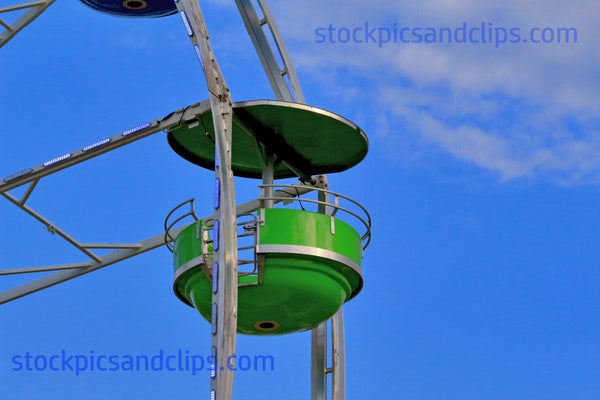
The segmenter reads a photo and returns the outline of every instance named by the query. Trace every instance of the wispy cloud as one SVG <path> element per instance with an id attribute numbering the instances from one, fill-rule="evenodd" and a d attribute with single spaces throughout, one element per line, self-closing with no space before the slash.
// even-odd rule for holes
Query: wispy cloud
<path id="1" fill-rule="evenodd" d="M 354 1 L 325 3 L 309 0 L 301 2 L 272 5 L 280 27 L 290 45 L 296 65 L 304 76 L 344 95 L 346 99 L 359 99 L 364 113 L 375 117 L 370 120 L 380 132 L 369 132 L 374 140 L 393 140 L 398 135 L 412 135 L 412 139 L 396 138 L 405 146 L 413 146 L 412 152 L 425 154 L 432 145 L 458 159 L 498 173 L 501 179 L 528 178 L 549 180 L 562 184 L 600 182 L 600 112 L 600 71 L 596 68 L 600 61 L 600 28 L 595 20 L 597 4 L 593 1 L 526 3 L 514 1 L 490 2 L 441 0 L 424 2 Z M 517 26 L 527 30 L 533 27 L 576 27 L 579 42 L 570 44 L 525 44 L 501 46 L 469 44 L 391 44 L 380 48 L 375 44 L 316 44 L 315 28 L 330 25 L 354 27 L 368 22 L 373 26 L 459 26 L 463 21 L 492 23 L 496 26 Z"/>

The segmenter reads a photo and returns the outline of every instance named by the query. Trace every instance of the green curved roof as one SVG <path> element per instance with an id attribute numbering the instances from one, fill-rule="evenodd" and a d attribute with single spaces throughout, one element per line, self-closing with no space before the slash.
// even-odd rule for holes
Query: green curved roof
<path id="1" fill-rule="evenodd" d="M 368 139 L 362 130 L 350 121 L 338 115 L 322 109 L 301 104 L 272 100 L 257 100 L 233 103 L 232 157 L 232 169 L 235 176 L 262 178 L 262 167 L 261 150 L 275 155 L 275 178 L 288 178 L 302 174 L 306 176 L 344 171 L 354 166 L 364 159 L 368 151 Z M 215 137 L 212 116 L 208 99 L 200 104 L 205 111 L 199 113 L 196 117 L 199 123 L 187 121 L 168 131 L 168 141 L 173 150 L 186 160 L 208 169 L 214 169 Z"/>

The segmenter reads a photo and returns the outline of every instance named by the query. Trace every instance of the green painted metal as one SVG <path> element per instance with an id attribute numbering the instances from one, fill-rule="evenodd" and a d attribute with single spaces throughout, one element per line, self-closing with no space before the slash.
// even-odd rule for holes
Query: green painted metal
<path id="1" fill-rule="evenodd" d="M 261 282 L 256 285 L 239 287 L 238 296 L 238 332 L 256 335 L 269 335 L 289 333 L 312 328 L 331 317 L 342 304 L 358 293 L 362 286 L 360 267 L 361 239 L 352 227 L 342 221 L 335 219 L 335 234 L 331 234 L 331 221 L 329 216 L 311 212 L 286 209 L 265 209 L 264 214 L 265 225 L 259 228 L 259 245 L 302 246 L 306 248 L 320 249 L 346 257 L 354 262 L 356 270 L 338 260 L 320 256 L 292 253 L 264 253 L 264 265 Z M 175 292 L 182 301 L 195 307 L 206 320 L 211 320 L 211 284 L 206 268 L 199 264 L 179 276 L 174 285 Z M 179 234 L 174 244 L 174 265 L 176 271 L 187 262 L 201 255 L 200 242 L 196 234 L 196 224 L 192 224 Z M 257 277 L 240 277 L 240 283 L 256 281 Z"/>
<path id="2" fill-rule="evenodd" d="M 264 209 L 264 226 L 260 226 L 260 244 L 299 245 L 329 250 L 352 259 L 356 264 L 361 265 L 362 248 L 360 236 L 350 225 L 338 219 L 333 218 L 335 235 L 331 233 L 331 217 L 327 215 L 318 213 L 291 209 Z"/>
<path id="3" fill-rule="evenodd" d="M 368 139 L 362 130 L 345 118 L 318 108 L 295 103 L 271 100 L 259 100 L 233 104 L 234 113 L 232 137 L 232 169 L 236 176 L 262 178 L 262 166 L 257 141 L 269 152 L 277 156 L 274 174 L 276 179 L 297 176 L 282 161 L 289 163 L 308 175 L 342 172 L 354 166 L 364 159 L 368 151 Z M 214 131 L 210 109 L 196 117 L 200 124 L 192 128 L 184 122 L 169 131 L 167 137 L 170 145 L 174 151 L 188 161 L 208 169 L 214 169 Z"/>
<path id="4" fill-rule="evenodd" d="M 202 220 L 196 222 L 189 225 L 178 235 L 174 244 L 173 259 L 173 263 L 176 270 L 185 263 L 201 255 L 201 241 L 197 236 L 204 224 Z M 211 250 L 212 252 L 212 245 Z"/>

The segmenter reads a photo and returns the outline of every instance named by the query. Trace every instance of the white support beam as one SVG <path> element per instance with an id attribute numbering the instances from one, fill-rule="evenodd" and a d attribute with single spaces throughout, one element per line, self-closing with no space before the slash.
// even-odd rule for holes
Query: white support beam
<path id="1" fill-rule="evenodd" d="M 284 75 L 288 77 L 290 87 L 289 88 L 296 102 L 301 103 L 305 103 L 305 98 L 292 61 L 282 36 L 268 5 L 266 0 L 257 0 L 264 16 L 265 21 L 267 22 L 280 56 L 284 65 L 283 66 Z"/>
<path id="2" fill-rule="evenodd" d="M 0 14 L 2 13 L 15 11 L 34 7 L 47 5 L 46 4 L 50 1 L 46 0 L 39 0 L 35 1 L 32 1 L 24 3 L 18 4 L 13 5 L 0 8 Z"/>
<path id="3" fill-rule="evenodd" d="M 19 202 L 19 203 L 21 206 L 25 205 L 25 204 L 29 197 L 32 193 L 36 186 L 39 182 L 39 179 L 37 179 L 30 183 L 29 186 L 26 191 L 23 195 Z"/>
<path id="4" fill-rule="evenodd" d="M 311 400 L 327 400 L 327 333 L 327 321 L 324 321 L 312 330 L 311 335 Z M 319 203 L 317 212 L 328 215 L 330 211 L 328 206 L 329 194 L 319 190 L 318 197 Z M 318 188 L 328 190 L 328 181 L 325 175 L 318 176 Z"/>
<path id="5" fill-rule="evenodd" d="M 306 102 L 303 94 L 292 63 L 284 43 L 266 2 L 263 0 L 258 2 L 262 11 L 264 18 L 260 21 L 251 0 L 235 0 L 247 30 L 277 99 L 302 103 Z M 268 26 L 272 37 L 275 43 L 281 59 L 284 65 L 280 66 L 277 58 L 270 44 L 263 26 Z M 287 76 L 290 82 L 289 86 L 284 77 Z"/>
<path id="6" fill-rule="evenodd" d="M 16 21 L 11 24 L 6 23 L 0 19 L 0 24 L 4 28 L 4 32 L 0 32 L 0 48 L 6 44 L 10 40 L 18 33 L 46 10 L 51 5 L 56 1 L 54 0 L 38 0 L 0 8 L 0 15 L 4 13 L 17 11 L 27 9 Z"/>
<path id="7" fill-rule="evenodd" d="M 97 262 L 101 262 L 101 258 L 99 256 L 83 247 L 80 243 L 60 228 L 31 208 L 22 203 L 15 197 L 8 193 L 0 193 L 3 196 L 36 219 L 46 226 L 49 232 L 57 234 L 69 243 L 85 254 L 93 260 Z"/>
<path id="8" fill-rule="evenodd" d="M 138 243 L 131 244 L 119 243 L 80 243 L 81 247 L 88 249 L 138 249 L 142 246 Z"/>
<path id="9" fill-rule="evenodd" d="M 326 374 L 327 364 L 327 320 L 321 323 L 311 331 L 311 400 L 327 400 L 327 378 Z"/>
<path id="10" fill-rule="evenodd" d="M 51 266 L 34 267 L 9 269 L 5 270 L 0 270 L 0 275 L 7 275 L 20 274 L 41 272 L 56 271 L 70 269 L 75 269 L 88 267 L 92 265 L 92 262 L 86 262 L 88 263 L 83 263 L 67 264 Z"/>
<path id="11" fill-rule="evenodd" d="M 332 400 L 345 400 L 345 336 L 344 323 L 343 304 L 335 315 L 331 318 L 332 340 Z"/>
<path id="12" fill-rule="evenodd" d="M 164 234 L 160 234 L 139 243 L 140 247 L 135 249 L 123 249 L 112 252 L 101 257 L 99 262 L 92 263 L 84 267 L 72 269 L 68 268 L 61 271 L 27 283 L 0 293 L 0 305 L 27 295 L 58 284 L 83 275 L 138 255 L 164 245 Z M 185 227 L 182 227 L 172 230 L 175 235 L 179 233 Z"/>
<path id="13" fill-rule="evenodd" d="M 43 163 L 0 179 L 0 192 L 5 192 L 50 175 L 77 164 L 121 147 L 159 132 L 168 130 L 182 123 L 210 110 L 210 104 L 207 100 L 173 112 L 159 120 L 154 120 L 127 130 L 99 141 L 62 155 L 66 158 L 59 161 L 52 159 Z"/>
<path id="14" fill-rule="evenodd" d="M 210 378 L 210 398 L 217 400 L 232 400 L 234 369 L 234 357 L 236 349 L 238 286 L 238 262 L 236 210 L 233 173 L 231 167 L 232 137 L 232 120 L 233 110 L 231 96 L 224 77 L 208 40 L 209 36 L 198 0 L 174 0 L 199 60 L 207 83 L 215 136 L 215 223 L 214 262 L 213 273 L 217 278 L 217 290 L 212 293 L 211 355 L 216 359 Z"/>

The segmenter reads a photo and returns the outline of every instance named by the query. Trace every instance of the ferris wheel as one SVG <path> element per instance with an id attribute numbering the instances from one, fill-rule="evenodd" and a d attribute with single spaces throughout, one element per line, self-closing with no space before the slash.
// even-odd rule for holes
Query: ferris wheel
<path id="1" fill-rule="evenodd" d="M 312 400 L 327 400 L 327 373 L 332 375 L 331 399 L 345 399 L 345 358 L 343 304 L 358 294 L 363 286 L 362 269 L 363 252 L 371 239 L 371 220 L 366 208 L 350 198 L 330 190 L 326 174 L 346 171 L 361 162 L 368 152 L 368 141 L 364 132 L 349 120 L 332 112 L 307 105 L 294 68 L 276 24 L 265 0 L 257 0 L 258 10 L 251 0 L 236 0 L 236 4 L 273 90 L 276 99 L 235 102 L 209 43 L 207 30 L 198 0 L 79 0 L 84 4 L 101 13 L 133 17 L 162 17 L 179 14 L 207 82 L 208 99 L 0 179 L 0 194 L 82 252 L 90 260 L 70 264 L 1 270 L 0 276 L 45 271 L 57 272 L 0 293 L 0 305 L 165 245 L 173 254 L 175 295 L 185 304 L 194 308 L 211 324 L 210 399 L 228 400 L 232 398 L 237 333 L 261 336 L 277 335 L 312 330 L 311 368 Z M 166 215 L 163 233 L 135 243 L 82 243 L 26 204 L 40 180 L 59 171 L 161 131 L 166 132 L 169 145 L 175 153 L 191 163 L 214 172 L 213 207 L 208 216 L 199 217 L 193 199 L 184 201 Z M 0 8 L 0 48 L 56 0 L 39 0 Z M 261 180 L 259 196 L 247 203 L 235 204 L 234 175 Z M 4 22 L 2 14 L 22 10 L 22 15 L 12 23 Z M 299 178 L 297 184 L 277 184 L 277 179 Z M 26 188 L 20 197 L 10 193 L 15 188 Z M 328 368 L 327 361 L 329 344 L 333 360 Z M 100 256 L 94 249 L 112 250 Z M 326 330 L 331 320 L 331 344 Z"/>

